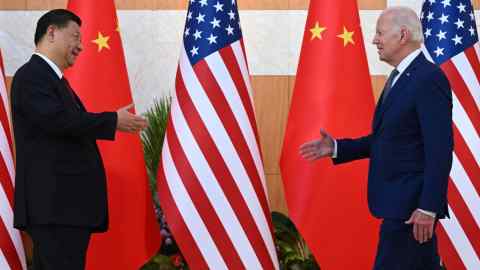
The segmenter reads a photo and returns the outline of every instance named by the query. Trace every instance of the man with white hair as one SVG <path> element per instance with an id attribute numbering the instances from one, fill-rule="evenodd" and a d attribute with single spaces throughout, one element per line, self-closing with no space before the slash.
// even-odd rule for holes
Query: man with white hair
<path id="1" fill-rule="evenodd" d="M 394 7 L 384 10 L 378 19 L 373 43 L 378 48 L 379 59 L 394 67 L 385 85 L 376 107 L 371 133 L 364 137 L 353 139 L 334 139 L 321 129 L 321 138 L 301 145 L 300 152 L 305 159 L 314 160 L 324 157 L 332 157 L 334 164 L 339 164 L 370 157 L 368 183 L 368 202 L 371 213 L 376 217 L 382 219 L 379 242 L 374 266 L 374 270 L 384 270 L 440 269 L 435 230 L 436 220 L 448 216 L 447 203 L 447 184 L 452 161 L 453 140 L 452 125 L 452 96 L 449 82 L 441 69 L 427 60 L 420 49 L 423 39 L 420 21 L 413 10 L 403 7 Z"/>

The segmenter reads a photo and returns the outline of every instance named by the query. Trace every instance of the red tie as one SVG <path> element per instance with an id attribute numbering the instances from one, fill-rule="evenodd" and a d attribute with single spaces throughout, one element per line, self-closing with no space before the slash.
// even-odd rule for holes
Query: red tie
<path id="1" fill-rule="evenodd" d="M 65 77 L 62 77 L 62 81 L 63 81 L 66 87 L 67 88 L 71 98 L 74 103 L 78 108 L 80 107 L 77 101 L 75 94 L 68 81 Z"/>

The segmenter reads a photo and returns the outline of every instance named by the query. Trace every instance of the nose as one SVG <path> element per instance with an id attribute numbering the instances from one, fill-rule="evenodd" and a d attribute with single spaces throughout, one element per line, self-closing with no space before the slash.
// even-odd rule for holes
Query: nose
<path id="1" fill-rule="evenodd" d="M 81 51 L 79 52 L 83 51 L 83 44 L 81 41 L 78 46 L 77 46 L 79 51 Z"/>
<path id="2" fill-rule="evenodd" d="M 378 40 L 377 35 L 376 35 L 373 37 L 372 44 L 377 45 L 379 43 Z"/>

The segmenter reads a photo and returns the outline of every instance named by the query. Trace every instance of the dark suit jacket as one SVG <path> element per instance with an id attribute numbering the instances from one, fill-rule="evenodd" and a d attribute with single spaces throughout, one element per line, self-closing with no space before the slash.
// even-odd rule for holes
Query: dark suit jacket
<path id="1" fill-rule="evenodd" d="M 39 56 L 33 55 L 30 60 L 16 72 L 13 79 L 11 96 L 14 133 L 16 146 L 16 162 L 14 224 L 16 228 L 25 229 L 32 225 L 67 225 L 88 227 L 95 231 L 105 231 L 108 226 L 106 179 L 102 160 L 96 144 L 96 139 L 114 140 L 117 117 L 116 112 L 94 113 L 87 112 L 78 98 L 68 87 L 64 81 L 59 79 L 51 67 Z"/>
<path id="2" fill-rule="evenodd" d="M 381 218 L 408 219 L 414 210 L 418 208 L 437 213 L 439 219 L 447 215 L 447 184 L 452 161 L 453 140 L 452 129 L 452 96 L 449 83 L 443 72 L 435 65 L 427 61 L 423 54 L 419 54 L 400 76 L 383 104 L 378 103 L 373 120 L 372 133 L 368 136 L 356 139 L 343 139 L 337 140 L 337 157 L 333 162 L 337 164 L 363 158 L 370 158 L 368 183 L 368 200 L 370 210 L 374 216 Z"/>

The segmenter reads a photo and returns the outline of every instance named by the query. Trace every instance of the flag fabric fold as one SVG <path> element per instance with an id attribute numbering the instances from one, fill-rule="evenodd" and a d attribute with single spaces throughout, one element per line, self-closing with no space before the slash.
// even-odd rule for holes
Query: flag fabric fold
<path id="1" fill-rule="evenodd" d="M 190 1 L 185 25 L 176 82 L 158 174 L 158 190 L 161 203 L 171 230 L 189 266 L 196 269 L 278 269 L 278 261 L 275 249 L 264 174 L 253 107 L 252 95 L 236 0 L 216 1 Z"/>
<path id="2" fill-rule="evenodd" d="M 362 160 L 334 167 L 330 159 L 309 162 L 300 158 L 299 147 L 305 142 L 320 137 L 320 128 L 326 129 L 334 138 L 366 136 L 370 133 L 374 107 L 374 100 L 356 1 L 325 0 L 310 2 L 292 100 L 287 123 L 280 164 L 289 214 L 309 246 L 322 269 L 367 269 L 372 267 L 378 238 L 378 222 L 370 216 L 367 205 L 367 194 L 368 160 Z"/>
<path id="3" fill-rule="evenodd" d="M 155 217 L 153 203 L 148 184 L 148 180 L 140 138 L 138 134 L 117 133 L 114 141 L 98 141 L 106 172 L 108 191 L 109 228 L 106 233 L 94 234 L 90 243 L 87 255 L 87 269 L 129 269 L 134 270 L 138 269 L 150 259 L 158 250 L 160 246 L 160 229 Z M 84 48 L 73 67 L 67 70 L 66 75 L 72 86 L 88 110 L 93 112 L 114 111 L 132 103 L 131 93 L 120 34 L 120 29 L 113 0 L 100 1 L 88 0 L 70 0 L 67 8 L 82 18 L 82 25 L 81 29 Z"/>
<path id="4" fill-rule="evenodd" d="M 438 228 L 439 250 L 447 269 L 480 269 L 480 136 L 480 85 L 479 81 L 480 75 L 480 48 L 473 6 L 470 1 L 424 1 L 421 13 L 421 18 L 425 40 L 424 53 L 446 73 L 452 87 L 453 105 L 452 115 L 453 119 L 454 149 L 452 167 L 450 174 L 448 195 L 450 219 L 441 220 Z"/>
<path id="5" fill-rule="evenodd" d="M 13 149 L 12 138 L 9 100 L 6 85 L 6 80 L 2 58 L 1 49 L 0 51 L 0 93 L 1 97 L 0 108 L 0 195 L 0 269 L 13 270 L 23 270 L 27 269 L 24 248 L 20 232 L 13 227 L 13 205 L 15 172 L 14 167 Z"/>

